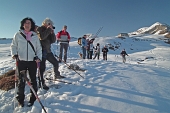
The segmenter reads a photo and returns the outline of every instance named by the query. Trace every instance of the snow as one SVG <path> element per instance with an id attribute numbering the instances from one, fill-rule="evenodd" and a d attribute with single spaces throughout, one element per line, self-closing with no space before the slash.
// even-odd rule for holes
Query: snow
<path id="1" fill-rule="evenodd" d="M 99 37 L 95 39 L 94 45 L 100 42 L 101 48 L 108 43 L 113 44 L 119 43 L 120 47 L 114 51 L 109 49 L 108 57 L 108 61 L 102 61 L 102 52 L 100 56 L 100 60 L 79 59 L 78 52 L 81 51 L 80 47 L 77 43 L 76 39 L 72 40 L 69 47 L 68 54 L 68 64 L 78 64 L 81 68 L 88 69 L 84 72 L 78 71 L 79 75 L 72 70 L 68 69 L 64 63 L 61 63 L 59 69 L 62 75 L 66 77 L 63 81 L 71 82 L 74 84 L 67 84 L 55 81 L 46 81 L 46 84 L 51 88 L 47 91 L 39 89 L 37 93 L 47 112 L 50 113 L 169 113 L 170 111 L 170 70 L 169 72 L 170 66 L 170 45 L 165 43 L 165 42 L 159 38 L 164 38 L 160 35 L 145 35 L 138 37 L 132 37 L 124 39 L 123 40 L 118 38 L 112 37 Z M 14 68 L 15 68 L 15 61 L 9 56 L 10 52 L 9 45 L 10 47 L 11 40 L 4 41 L 0 39 L 0 74 L 2 74 Z M 14 89 L 8 91 L 0 90 L 0 96 L 1 94 L 0 103 L 0 113 L 12 113 L 14 110 Z M 44 112 L 37 100 L 32 107 L 26 107 L 21 108 L 17 107 L 15 108 L 16 113 L 44 113 Z M 121 55 L 119 55 L 122 49 L 125 48 L 128 54 L 126 64 L 122 63 Z M 45 77 L 52 77 L 52 65 L 47 61 L 47 69 L 45 73 Z M 30 96 L 29 88 L 26 84 L 25 93 L 26 95 L 25 100 L 25 104 L 27 104 Z M 53 44 L 52 50 L 58 55 L 59 48 L 57 44 Z M 63 87 L 57 89 L 52 85 L 58 85 Z M 81 76 L 85 77 L 84 80 Z"/>

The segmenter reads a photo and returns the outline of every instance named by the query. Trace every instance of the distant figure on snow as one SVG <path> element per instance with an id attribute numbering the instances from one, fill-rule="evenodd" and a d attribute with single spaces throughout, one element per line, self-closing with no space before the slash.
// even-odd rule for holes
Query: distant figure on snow
<path id="1" fill-rule="evenodd" d="M 93 37 L 91 40 L 90 38 L 87 44 L 87 59 L 92 59 L 93 51 L 93 47 L 94 49 L 93 44 L 94 39 L 95 40 Z"/>
<path id="2" fill-rule="evenodd" d="M 95 59 L 97 57 L 99 61 L 100 51 L 100 44 L 98 42 L 97 45 L 94 49 L 95 49 L 94 54 L 95 52 L 95 55 L 93 59 Z"/>
<path id="3" fill-rule="evenodd" d="M 126 56 L 125 58 L 126 54 L 128 57 L 128 55 L 125 50 L 124 48 L 121 53 L 120 53 L 122 57 L 123 63 L 127 62 L 126 61 Z"/>
<path id="4" fill-rule="evenodd" d="M 86 57 L 87 44 L 87 39 L 86 41 L 87 35 L 83 35 L 81 42 L 82 45 L 81 46 L 83 55 L 83 59 L 87 58 Z"/>
<path id="5" fill-rule="evenodd" d="M 107 60 L 107 55 L 108 49 L 106 45 L 102 48 L 103 56 L 103 60 Z"/>
<path id="6" fill-rule="evenodd" d="M 60 43 L 60 49 L 59 58 L 59 62 L 63 61 L 62 60 L 62 56 L 63 52 L 64 49 L 64 62 L 66 62 L 67 58 L 67 51 L 69 46 L 70 36 L 68 32 L 67 31 L 67 27 L 68 26 L 64 25 L 62 30 L 59 32 L 58 33 L 56 36 L 58 41 L 56 41 Z"/>

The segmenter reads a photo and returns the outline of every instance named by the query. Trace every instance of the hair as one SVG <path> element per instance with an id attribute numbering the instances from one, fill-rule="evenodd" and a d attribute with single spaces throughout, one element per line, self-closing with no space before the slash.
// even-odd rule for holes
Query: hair
<path id="1" fill-rule="evenodd" d="M 51 25 L 55 25 L 54 24 L 50 18 L 46 18 L 42 23 L 42 25 L 44 25 L 50 23 Z"/>
<path id="2" fill-rule="evenodd" d="M 24 18 L 21 22 L 20 30 L 21 29 L 22 30 L 24 30 L 24 26 L 23 28 L 25 22 L 27 21 L 25 20 L 30 20 L 31 22 L 31 27 L 30 31 L 34 31 L 35 27 L 35 23 L 33 19 L 28 17 Z"/>
<path id="3" fill-rule="evenodd" d="M 97 47 L 98 46 L 101 44 L 97 43 Z"/>

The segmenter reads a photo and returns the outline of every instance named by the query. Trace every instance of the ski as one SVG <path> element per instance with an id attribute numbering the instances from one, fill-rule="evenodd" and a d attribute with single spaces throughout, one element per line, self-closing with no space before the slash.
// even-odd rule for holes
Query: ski
<path id="1" fill-rule="evenodd" d="M 46 78 L 46 80 L 56 81 L 68 84 L 74 84 L 71 82 L 69 82 L 61 80 L 49 78 Z"/>

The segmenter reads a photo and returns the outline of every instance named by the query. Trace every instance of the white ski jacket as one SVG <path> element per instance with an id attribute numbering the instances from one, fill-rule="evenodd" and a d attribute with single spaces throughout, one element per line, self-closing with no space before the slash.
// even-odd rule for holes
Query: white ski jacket
<path id="1" fill-rule="evenodd" d="M 37 57 L 41 60 L 42 60 L 42 49 L 39 38 L 38 37 L 36 33 L 34 32 L 31 33 L 33 34 L 31 39 L 30 41 L 34 47 L 35 51 L 35 53 L 31 46 L 28 42 L 20 33 L 21 31 L 25 36 L 25 32 L 24 34 L 23 30 L 21 30 L 15 34 L 10 47 L 11 49 L 11 54 L 12 56 L 17 55 L 18 55 L 19 59 L 19 60 L 24 61 L 34 61 L 34 57 L 38 56 Z M 35 54 L 36 51 L 36 56 Z"/>

